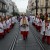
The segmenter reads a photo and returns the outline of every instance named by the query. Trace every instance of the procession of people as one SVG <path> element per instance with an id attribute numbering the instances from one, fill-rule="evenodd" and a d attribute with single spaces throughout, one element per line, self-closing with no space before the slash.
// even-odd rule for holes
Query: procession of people
<path id="1" fill-rule="evenodd" d="M 38 13 L 37 16 L 34 16 L 33 19 L 32 25 L 37 29 L 42 36 L 42 42 L 45 42 L 46 40 L 47 44 L 50 44 L 50 21 L 47 17 L 47 22 L 45 18 L 45 17 L 46 16 L 41 13 L 40 16 Z"/>
<path id="2" fill-rule="evenodd" d="M 20 18 L 17 19 L 17 16 L 9 16 L 11 15 L 4 16 L 0 16 L 0 38 L 3 38 L 6 34 L 10 32 L 10 31 L 14 26 L 15 22 L 16 24 L 18 19 L 18 21 L 20 24 L 19 23 L 20 27 L 20 31 L 22 35 L 24 40 L 28 38 L 27 37 L 29 32 L 29 18 L 24 14 L 22 14 Z"/>
<path id="3" fill-rule="evenodd" d="M 46 19 L 48 20 L 46 22 L 45 17 L 43 14 L 38 15 L 40 14 L 35 15 L 37 16 L 33 15 L 28 16 L 30 17 L 26 16 L 26 14 L 21 14 L 23 15 L 20 15 L 18 19 L 17 18 L 17 16 L 12 17 L 12 16 L 7 15 L 6 17 L 0 16 L 0 38 L 3 38 L 6 34 L 10 32 L 10 31 L 14 26 L 14 25 L 17 21 L 16 20 L 18 20 L 20 27 L 19 25 L 20 29 L 20 33 L 22 36 L 24 41 L 25 40 L 26 40 L 28 36 L 29 32 L 29 21 L 31 21 L 32 25 L 37 29 L 42 36 L 42 42 L 45 42 L 46 40 L 47 44 L 50 44 L 50 20 Z"/>
<path id="4" fill-rule="evenodd" d="M 0 38 L 3 38 L 6 34 L 10 32 L 10 31 L 14 26 L 16 18 L 17 17 L 13 17 L 8 15 L 7 16 L 3 17 L 5 16 L 0 16 Z"/>

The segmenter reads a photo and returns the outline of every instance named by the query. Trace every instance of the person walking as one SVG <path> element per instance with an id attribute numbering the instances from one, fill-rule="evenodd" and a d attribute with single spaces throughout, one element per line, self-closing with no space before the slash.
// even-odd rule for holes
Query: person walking
<path id="1" fill-rule="evenodd" d="M 3 17 L 2 20 L 4 30 L 4 34 L 8 33 L 7 32 L 6 23 L 5 17 Z"/>
<path id="2" fill-rule="evenodd" d="M 50 44 L 50 21 L 49 19 L 46 23 L 46 29 L 45 34 L 46 32 L 46 38 L 47 44 Z"/>
<path id="3" fill-rule="evenodd" d="M 9 34 L 10 30 L 10 25 L 9 16 L 6 16 L 6 23 L 7 31 Z"/>
<path id="4" fill-rule="evenodd" d="M 42 42 L 44 42 L 46 37 L 45 34 L 45 19 L 43 17 L 42 21 L 41 30 L 42 38 Z"/>
<path id="5" fill-rule="evenodd" d="M 24 15 L 23 15 L 20 22 L 20 27 L 21 33 L 23 37 L 24 40 L 27 39 L 28 34 L 29 30 L 29 25 L 28 18 Z"/>

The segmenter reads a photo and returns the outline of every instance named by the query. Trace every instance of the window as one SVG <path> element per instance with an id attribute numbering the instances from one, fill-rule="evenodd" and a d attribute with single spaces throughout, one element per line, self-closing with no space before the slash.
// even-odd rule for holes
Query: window
<path id="1" fill-rule="evenodd" d="M 0 10 L 2 7 L 2 3 L 0 3 Z"/>

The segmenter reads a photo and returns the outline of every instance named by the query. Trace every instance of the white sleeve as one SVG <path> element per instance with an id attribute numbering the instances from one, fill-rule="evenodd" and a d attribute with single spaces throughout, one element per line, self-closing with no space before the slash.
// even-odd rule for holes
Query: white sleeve
<path id="1" fill-rule="evenodd" d="M 22 24 L 22 18 L 20 21 L 20 27 Z"/>

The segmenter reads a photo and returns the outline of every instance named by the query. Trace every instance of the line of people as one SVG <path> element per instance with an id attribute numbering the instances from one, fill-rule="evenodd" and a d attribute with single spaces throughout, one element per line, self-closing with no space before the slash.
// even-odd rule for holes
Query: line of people
<path id="1" fill-rule="evenodd" d="M 16 17 L 9 16 L 3 17 L 5 16 L 0 16 L 0 38 L 3 38 L 6 34 L 10 32 L 10 31 L 14 26 L 16 18 Z"/>
<path id="2" fill-rule="evenodd" d="M 46 41 L 48 45 L 49 43 L 50 45 L 50 20 L 47 20 L 46 22 L 44 15 L 42 19 L 42 17 L 40 18 L 39 14 L 38 16 L 34 17 L 36 16 L 33 16 L 33 23 L 32 21 L 33 27 L 34 25 L 36 29 L 41 33 L 42 37 L 42 42 Z"/>

